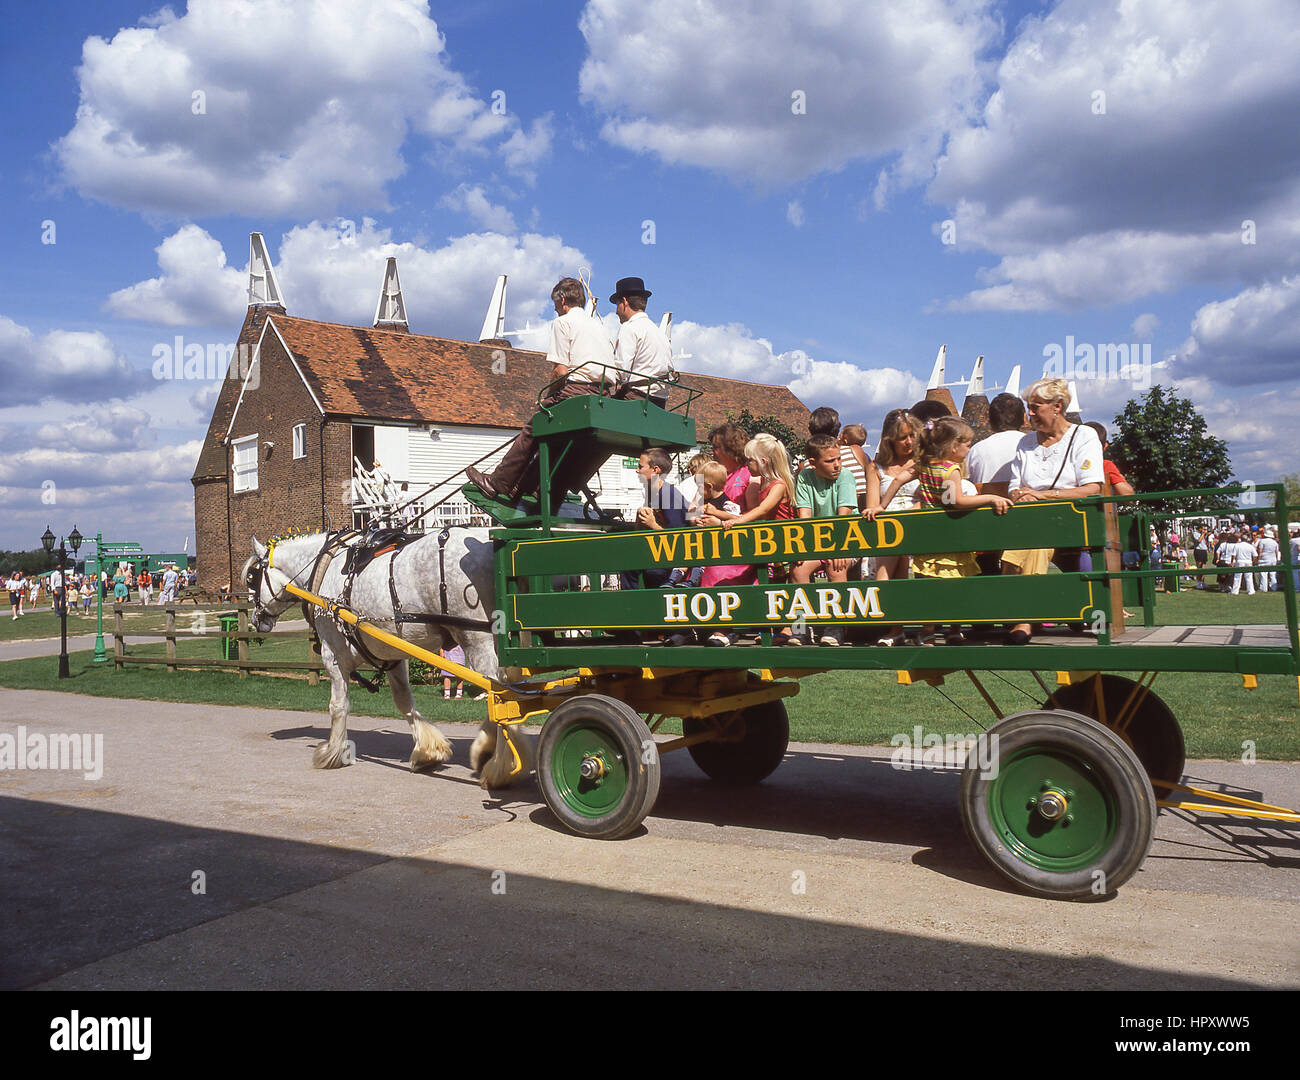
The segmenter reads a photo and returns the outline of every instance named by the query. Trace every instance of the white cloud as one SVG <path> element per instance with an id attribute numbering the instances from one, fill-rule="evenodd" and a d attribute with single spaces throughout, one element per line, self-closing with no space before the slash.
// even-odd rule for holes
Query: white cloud
<path id="1" fill-rule="evenodd" d="M 952 306 L 970 310 L 1038 310 L 1112 303 L 1205 281 L 1253 281 L 1300 267 L 1300 143 L 1274 134 L 1300 107 L 1300 70 L 1293 60 L 1300 43 L 1300 11 L 1291 0 L 1261 0 L 1243 5 L 1205 0 L 1149 0 L 1111 4 L 1066 0 L 1046 14 L 1026 19 L 997 69 L 996 85 L 978 122 L 952 132 L 927 193 L 931 200 L 956 209 L 958 248 L 991 251 L 1003 258 L 982 276 L 989 285 Z"/>
<path id="2" fill-rule="evenodd" d="M 977 279 L 989 284 L 945 305 L 952 311 L 998 311 L 1079 310 L 1091 306 L 1123 303 L 1144 295 L 1173 292 L 1191 281 L 1222 280 L 1223 276 L 1256 271 L 1259 265 L 1250 249 L 1241 244 L 1238 232 L 1196 235 L 1178 235 L 1118 230 L 1084 236 L 1052 246 L 1004 256 L 995 266 L 977 271 Z M 970 208 L 962 204 L 955 222 L 958 239 L 964 232 L 964 214 Z"/>
<path id="3" fill-rule="evenodd" d="M 1196 394 L 1197 407 L 1205 416 L 1210 434 L 1228 441 L 1234 478 L 1259 484 L 1275 482 L 1283 474 L 1300 473 L 1300 445 L 1294 439 L 1274 438 L 1275 433 L 1292 431 L 1295 427 L 1295 417 L 1300 414 L 1300 386 L 1293 386 L 1246 395 L 1213 393 Z M 1178 383 L 1179 392 L 1186 396 L 1190 381 L 1184 379 Z"/>
<path id="4" fill-rule="evenodd" d="M 1141 339 L 1149 339 L 1161 324 L 1161 320 L 1153 313 L 1142 313 L 1135 318 L 1131 326 L 1132 332 Z"/>
<path id="5" fill-rule="evenodd" d="M 516 226 L 513 216 L 506 208 L 491 203 L 486 196 L 481 185 L 460 184 L 454 191 L 439 200 L 439 205 L 467 214 L 482 228 L 490 231 L 510 234 L 516 232 Z"/>
<path id="6" fill-rule="evenodd" d="M 673 350 L 689 352 L 690 358 L 677 362 L 680 369 L 771 385 L 785 385 L 810 408 L 829 406 L 838 409 L 843 423 L 860 423 L 868 429 L 869 437 L 877 437 L 883 414 L 894 408 L 907 407 L 924 395 L 924 383 L 910 373 L 889 367 L 865 369 L 849 363 L 819 361 L 800 349 L 777 353 L 768 339 L 754 336 L 749 328 L 739 323 L 707 326 L 685 321 L 673 325 Z"/>
<path id="7" fill-rule="evenodd" d="M 188 398 L 189 403 L 194 409 L 199 420 L 206 424 L 211 420 L 216 402 L 222 388 L 222 383 L 218 382 L 201 387 Z"/>
<path id="8" fill-rule="evenodd" d="M 198 225 L 187 225 L 165 239 L 156 249 L 161 275 L 112 293 L 105 304 L 105 310 L 117 317 L 173 326 L 190 325 L 216 326 L 229 324 L 247 304 L 247 274 L 227 265 L 225 252 L 218 241 Z"/>
<path id="9" fill-rule="evenodd" d="M 552 114 L 547 113 L 535 120 L 527 131 L 518 126 L 499 148 L 508 169 L 531 183 L 535 180 L 536 167 L 549 155 L 553 140 Z"/>
<path id="10" fill-rule="evenodd" d="M 157 430 L 150 426 L 150 415 L 143 410 L 117 402 L 93 408 L 89 413 L 76 415 L 68 420 L 44 423 L 37 428 L 34 439 L 36 445 L 64 450 L 93 451 L 112 451 L 140 449 L 157 441 Z"/>
<path id="11" fill-rule="evenodd" d="M 327 223 L 315 221 L 286 233 L 271 255 L 290 315 L 367 326 L 372 321 L 387 257 L 396 256 L 409 318 L 424 332 L 476 340 L 498 274 L 509 275 L 507 328 L 515 328 L 529 319 L 544 322 L 553 313 L 548 296 L 555 282 L 591 262 L 583 253 L 556 238 L 530 233 L 514 236 L 485 231 L 454 238 L 441 248 L 427 248 L 413 242 L 393 242 L 390 231 L 365 218 L 360 225 L 342 219 Z M 238 325 L 246 309 L 246 273 L 226 268 L 222 246 L 201 228 L 187 225 L 158 247 L 163 274 L 114 293 L 108 305 L 118 315 L 177 325 Z M 478 207 L 481 189 L 465 189 L 466 207 Z M 488 214 L 501 210 L 484 202 Z"/>
<path id="12" fill-rule="evenodd" d="M 201 439 L 153 449 L 135 449 L 112 452 L 49 447 L 34 447 L 0 460 L 0 484 L 39 491 L 43 480 L 54 480 L 60 489 L 93 488 L 114 484 L 127 485 L 143 477 L 156 482 L 189 481 L 202 445 Z"/>
<path id="13" fill-rule="evenodd" d="M 803 207 L 798 200 L 788 202 L 786 210 L 786 217 L 788 222 L 793 226 L 797 228 L 802 226 L 805 220 Z"/>
<path id="14" fill-rule="evenodd" d="M 1238 386 L 1296 380 L 1300 373 L 1300 275 L 1245 290 L 1235 296 L 1206 304 L 1197 311 L 1192 323 L 1190 335 L 1179 349 L 1175 369 L 1181 375 L 1197 375 Z"/>
<path id="15" fill-rule="evenodd" d="M 0 381 L 6 388 L 4 405 L 28 405 L 47 399 L 58 399 L 80 403 L 89 400 L 129 397 L 141 392 L 152 383 L 147 375 L 132 368 L 116 350 L 107 336 L 99 332 L 53 330 L 41 337 L 5 316 L 0 315 Z"/>
<path id="16" fill-rule="evenodd" d="M 590 0 L 578 23 L 589 48 L 579 79 L 582 98 L 606 118 L 601 132 L 608 141 L 634 151 L 653 153 L 667 162 L 715 168 L 735 178 L 778 184 L 902 150 L 893 168 L 906 181 L 927 176 L 942 134 L 970 108 L 980 88 L 978 53 L 993 41 L 997 28 L 985 0 L 917 0 L 907 5 L 781 4 L 726 4 L 718 0 Z"/>
<path id="17" fill-rule="evenodd" d="M 115 482 L 101 486 L 77 486 L 75 480 L 45 488 L 26 480 L 21 485 L 0 483 L 0 500 L 8 511 L 0 523 L 0 548 L 27 550 L 34 548 L 48 524 L 57 530 L 70 529 L 74 524 L 93 537 L 96 522 L 106 524 L 108 539 L 131 539 L 139 542 L 149 551 L 181 551 L 185 538 L 194 536 L 193 490 L 187 478 L 164 481 L 154 479 L 147 470 L 131 474 L 125 469 Z"/>
<path id="18" fill-rule="evenodd" d="M 166 9 L 140 26 L 120 30 L 111 40 L 87 38 L 78 72 L 80 96 L 74 127 L 53 146 L 67 180 L 84 195 L 118 206 L 169 216 L 239 213 L 257 216 L 327 214 L 341 207 L 387 207 L 386 185 L 406 170 L 402 147 L 412 129 L 440 143 L 440 153 L 498 151 L 509 169 L 529 179 L 551 144 L 549 118 L 538 119 L 526 134 L 515 116 L 496 114 L 448 64 L 444 42 L 424 0 L 311 0 L 263 0 L 257 3 L 191 0 L 183 16 Z"/>
<path id="19" fill-rule="evenodd" d="M 408 316 L 422 332 L 463 339 L 476 339 L 498 274 L 508 274 L 507 328 L 520 325 L 527 319 L 544 320 L 554 313 L 548 297 L 556 281 L 590 262 L 583 253 L 555 238 L 529 233 L 513 237 L 487 231 L 454 238 L 441 248 L 426 248 L 412 242 L 393 242 L 390 232 L 367 218 L 350 239 L 336 227 L 316 222 L 291 230 L 280 243 L 277 271 L 291 314 L 368 326 L 373 315 L 386 257 L 397 256 Z"/>

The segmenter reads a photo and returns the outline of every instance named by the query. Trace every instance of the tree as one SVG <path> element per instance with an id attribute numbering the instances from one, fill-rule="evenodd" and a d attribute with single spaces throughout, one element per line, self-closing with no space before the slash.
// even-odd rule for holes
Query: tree
<path id="1" fill-rule="evenodd" d="M 1281 476 L 1278 482 L 1284 486 L 1285 497 L 1289 510 L 1288 521 L 1300 521 L 1300 472 Z"/>
<path id="2" fill-rule="evenodd" d="M 806 437 L 798 434 L 787 424 L 772 415 L 756 417 L 746 408 L 738 414 L 727 412 L 727 421 L 738 425 L 747 432 L 750 438 L 765 432 L 775 437 L 785 448 L 792 462 L 802 457 L 804 444 Z"/>
<path id="3" fill-rule="evenodd" d="M 41 548 L 25 551 L 10 551 L 0 550 L 0 572 L 7 574 L 16 569 L 21 571 L 26 575 L 40 574 L 55 568 L 57 564 L 57 556 L 48 554 Z M 73 554 L 69 550 L 69 560 Z"/>
<path id="4" fill-rule="evenodd" d="M 1232 471 L 1226 444 L 1208 433 L 1207 425 L 1190 400 L 1176 396 L 1174 392 L 1155 384 L 1142 400 L 1130 400 L 1115 418 L 1109 453 L 1138 493 L 1216 487 L 1230 482 Z M 1223 513 L 1235 511 L 1237 499 L 1232 496 L 1207 496 L 1196 499 L 1174 500 L 1161 499 L 1140 504 L 1147 512 L 1190 512 Z"/>

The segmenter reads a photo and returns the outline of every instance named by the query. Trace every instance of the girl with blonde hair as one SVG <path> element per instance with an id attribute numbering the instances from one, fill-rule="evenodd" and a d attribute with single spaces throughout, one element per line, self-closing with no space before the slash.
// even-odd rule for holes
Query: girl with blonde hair
<path id="1" fill-rule="evenodd" d="M 742 514 L 725 522 L 724 528 L 763 519 L 788 520 L 794 517 L 792 497 L 794 486 L 787 453 L 779 440 L 767 433 L 759 433 L 744 446 L 744 457 L 750 471 L 759 481 L 746 490 L 745 497 L 748 505 Z"/>

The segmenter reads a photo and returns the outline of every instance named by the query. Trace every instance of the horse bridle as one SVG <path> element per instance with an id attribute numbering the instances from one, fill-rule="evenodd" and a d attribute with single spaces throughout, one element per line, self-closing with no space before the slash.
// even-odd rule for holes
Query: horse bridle
<path id="1" fill-rule="evenodd" d="M 264 605 L 261 600 L 261 587 L 268 573 L 273 568 L 273 556 L 276 540 L 271 540 L 267 546 L 265 555 L 252 557 L 245 565 L 244 579 L 253 597 L 255 619 L 262 615 L 278 620 L 296 601 L 290 598 L 276 599 L 278 592 L 272 594 L 272 599 Z M 298 578 L 308 572 L 308 588 L 314 589 L 319 587 L 317 573 L 323 561 L 331 560 L 334 553 L 352 531 L 345 530 L 327 535 L 325 541 L 317 555 L 292 577 L 287 577 L 286 585 L 296 584 Z M 304 615 L 310 623 L 306 602 L 304 601 Z M 272 610 L 273 605 L 280 605 L 279 610 Z"/>
<path id="2" fill-rule="evenodd" d="M 277 620 L 292 604 L 278 599 L 275 592 L 267 603 L 263 604 L 261 593 L 263 584 L 272 566 L 275 543 L 273 539 L 267 546 L 265 554 L 251 558 L 245 566 L 244 579 L 250 593 L 254 605 L 253 618 L 256 623 L 264 616 Z M 278 611 L 272 610 L 273 605 L 282 605 Z"/>

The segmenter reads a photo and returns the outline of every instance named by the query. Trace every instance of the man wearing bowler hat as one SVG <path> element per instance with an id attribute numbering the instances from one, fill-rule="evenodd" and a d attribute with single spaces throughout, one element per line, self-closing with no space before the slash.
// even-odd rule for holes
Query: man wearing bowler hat
<path id="1" fill-rule="evenodd" d="M 586 310 L 586 293 L 578 279 L 564 278 L 553 288 L 551 296 L 557 316 L 551 324 L 547 358 L 553 365 L 552 378 L 565 380 L 551 389 L 541 404 L 548 407 L 565 398 L 581 394 L 610 394 L 615 390 L 613 349 L 602 323 Z M 536 469 L 532 467 L 537 452 L 530 419 L 515 439 L 500 463 L 489 476 L 472 467 L 466 469 L 467 478 L 489 496 L 512 501 L 529 490 L 535 490 Z"/>
<path id="2" fill-rule="evenodd" d="M 609 302 L 615 305 L 621 325 L 614 349 L 615 364 L 620 369 L 618 397 L 647 399 L 662 407 L 667 401 L 668 387 L 662 380 L 671 374 L 671 347 L 665 335 L 646 313 L 646 301 L 652 295 L 640 277 L 627 277 L 619 280 Z"/>

